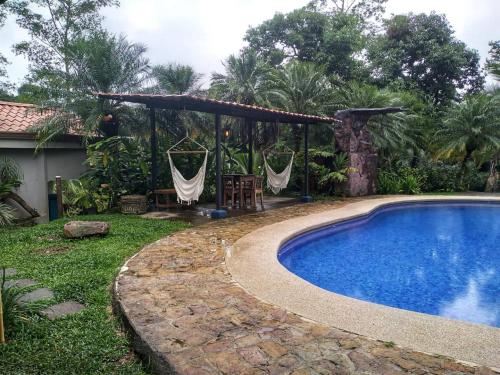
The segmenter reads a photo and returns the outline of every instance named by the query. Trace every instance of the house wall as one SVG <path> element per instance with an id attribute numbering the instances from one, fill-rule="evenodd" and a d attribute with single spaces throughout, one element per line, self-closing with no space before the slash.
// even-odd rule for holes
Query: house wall
<path id="1" fill-rule="evenodd" d="M 24 177 L 23 182 L 17 192 L 27 203 L 38 211 L 40 215 L 39 222 L 44 222 L 48 221 L 48 181 L 54 180 L 56 175 L 60 176 L 64 179 L 78 178 L 85 170 L 84 162 L 86 155 L 85 149 L 77 143 L 55 143 L 50 145 L 45 149 L 34 155 L 35 143 L 30 140 L 0 140 L 0 156 L 7 156 L 18 162 L 22 169 Z M 18 209 L 19 216 L 27 216 L 23 210 Z"/>

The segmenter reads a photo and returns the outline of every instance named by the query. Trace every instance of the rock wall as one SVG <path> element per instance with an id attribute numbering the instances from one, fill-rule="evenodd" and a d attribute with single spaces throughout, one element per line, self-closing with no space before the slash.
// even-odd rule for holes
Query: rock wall
<path id="1" fill-rule="evenodd" d="M 348 180 L 344 183 L 343 188 L 344 194 L 348 196 L 362 196 L 376 194 L 377 166 L 378 156 L 374 147 L 371 136 L 366 127 L 370 115 L 364 114 L 357 114 L 348 112 L 336 117 L 341 118 L 342 124 L 336 127 L 335 134 L 337 147 L 348 155 L 349 166 L 355 170 L 348 175 Z"/>

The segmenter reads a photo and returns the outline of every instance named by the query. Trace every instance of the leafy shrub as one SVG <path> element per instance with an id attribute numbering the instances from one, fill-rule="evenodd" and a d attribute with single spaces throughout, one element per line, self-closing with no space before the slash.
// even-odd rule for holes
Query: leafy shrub
<path id="1" fill-rule="evenodd" d="M 377 181 L 377 191 L 381 194 L 396 194 L 400 193 L 409 194 L 420 194 L 426 179 L 425 173 L 421 170 L 417 168 L 406 167 L 402 167 L 395 171 L 389 171 L 379 170 Z"/>
<path id="2" fill-rule="evenodd" d="M 88 154 L 87 163 L 91 169 L 83 176 L 91 180 L 95 186 L 107 186 L 109 189 L 111 202 L 116 202 L 119 196 L 127 194 L 146 194 L 149 184 L 149 178 L 150 168 L 149 164 L 150 156 L 148 147 L 146 147 L 138 140 L 128 137 L 115 136 L 103 140 L 88 146 Z"/>
<path id="3" fill-rule="evenodd" d="M 111 196 L 109 188 L 105 186 L 95 186 L 95 183 L 89 179 L 80 179 L 62 180 L 62 192 L 64 209 L 67 216 L 72 216 L 87 212 L 92 209 L 95 209 L 99 214 L 110 208 L 111 200 Z M 49 188 L 52 192 L 55 192 L 55 183 L 51 181 Z"/>
<path id="4" fill-rule="evenodd" d="M 449 192 L 462 190 L 460 187 L 460 166 L 457 164 L 449 164 L 440 161 L 436 162 L 425 162 L 420 168 L 425 174 L 427 177 L 423 185 L 423 191 L 430 192 Z"/>
<path id="5" fill-rule="evenodd" d="M 4 197 L 21 184 L 23 178 L 21 168 L 13 159 L 6 157 L 2 157 L 0 160 L 0 227 L 12 224 L 15 218 L 13 208 L 2 201 L 2 197 Z"/>
<path id="6" fill-rule="evenodd" d="M 398 176 L 394 173 L 389 171 L 380 170 L 378 174 L 377 181 L 377 192 L 380 194 L 396 194 L 400 193 L 401 189 L 400 180 Z"/>

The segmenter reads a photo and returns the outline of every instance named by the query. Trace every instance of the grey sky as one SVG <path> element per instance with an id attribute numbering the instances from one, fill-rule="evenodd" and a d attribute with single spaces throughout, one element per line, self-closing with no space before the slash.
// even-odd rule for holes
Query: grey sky
<path id="1" fill-rule="evenodd" d="M 121 7 L 103 10 L 106 27 L 113 32 L 126 34 L 130 41 L 145 43 L 149 49 L 148 54 L 153 64 L 175 62 L 192 65 L 197 71 L 205 75 L 204 80 L 208 82 L 211 71 L 222 71 L 222 62 L 230 53 L 237 53 L 243 45 L 243 36 L 250 25 L 254 26 L 271 17 L 276 12 L 287 12 L 306 4 L 309 0 L 125 0 L 121 0 Z M 500 0 L 388 0 L 387 13 L 429 12 L 433 10 L 445 14 L 455 30 L 457 37 L 479 51 L 484 63 L 488 50 L 488 41 L 500 39 L 498 16 L 500 12 Z M 8 70 L 11 81 L 18 84 L 27 72 L 27 63 L 22 57 L 14 56 L 11 52 L 11 45 L 26 38 L 26 34 L 16 26 L 14 20 L 10 19 L 1 31 L 0 50 L 11 61 Z"/>

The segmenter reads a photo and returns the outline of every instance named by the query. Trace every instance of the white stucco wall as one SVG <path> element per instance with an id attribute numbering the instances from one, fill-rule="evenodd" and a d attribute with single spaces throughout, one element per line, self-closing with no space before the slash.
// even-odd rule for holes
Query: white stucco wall
<path id="1" fill-rule="evenodd" d="M 39 221 L 44 222 L 48 220 L 48 181 L 54 180 L 56 175 L 60 175 L 64 179 L 78 178 L 85 170 L 84 161 L 86 156 L 85 149 L 77 143 L 55 143 L 50 145 L 45 149 L 34 155 L 34 142 L 30 140 L 4 140 L 0 139 L 0 156 L 7 156 L 18 162 L 22 169 L 24 177 L 23 182 L 17 192 L 27 203 L 38 211 L 40 215 Z M 18 210 L 20 216 L 25 214 L 22 210 Z"/>

